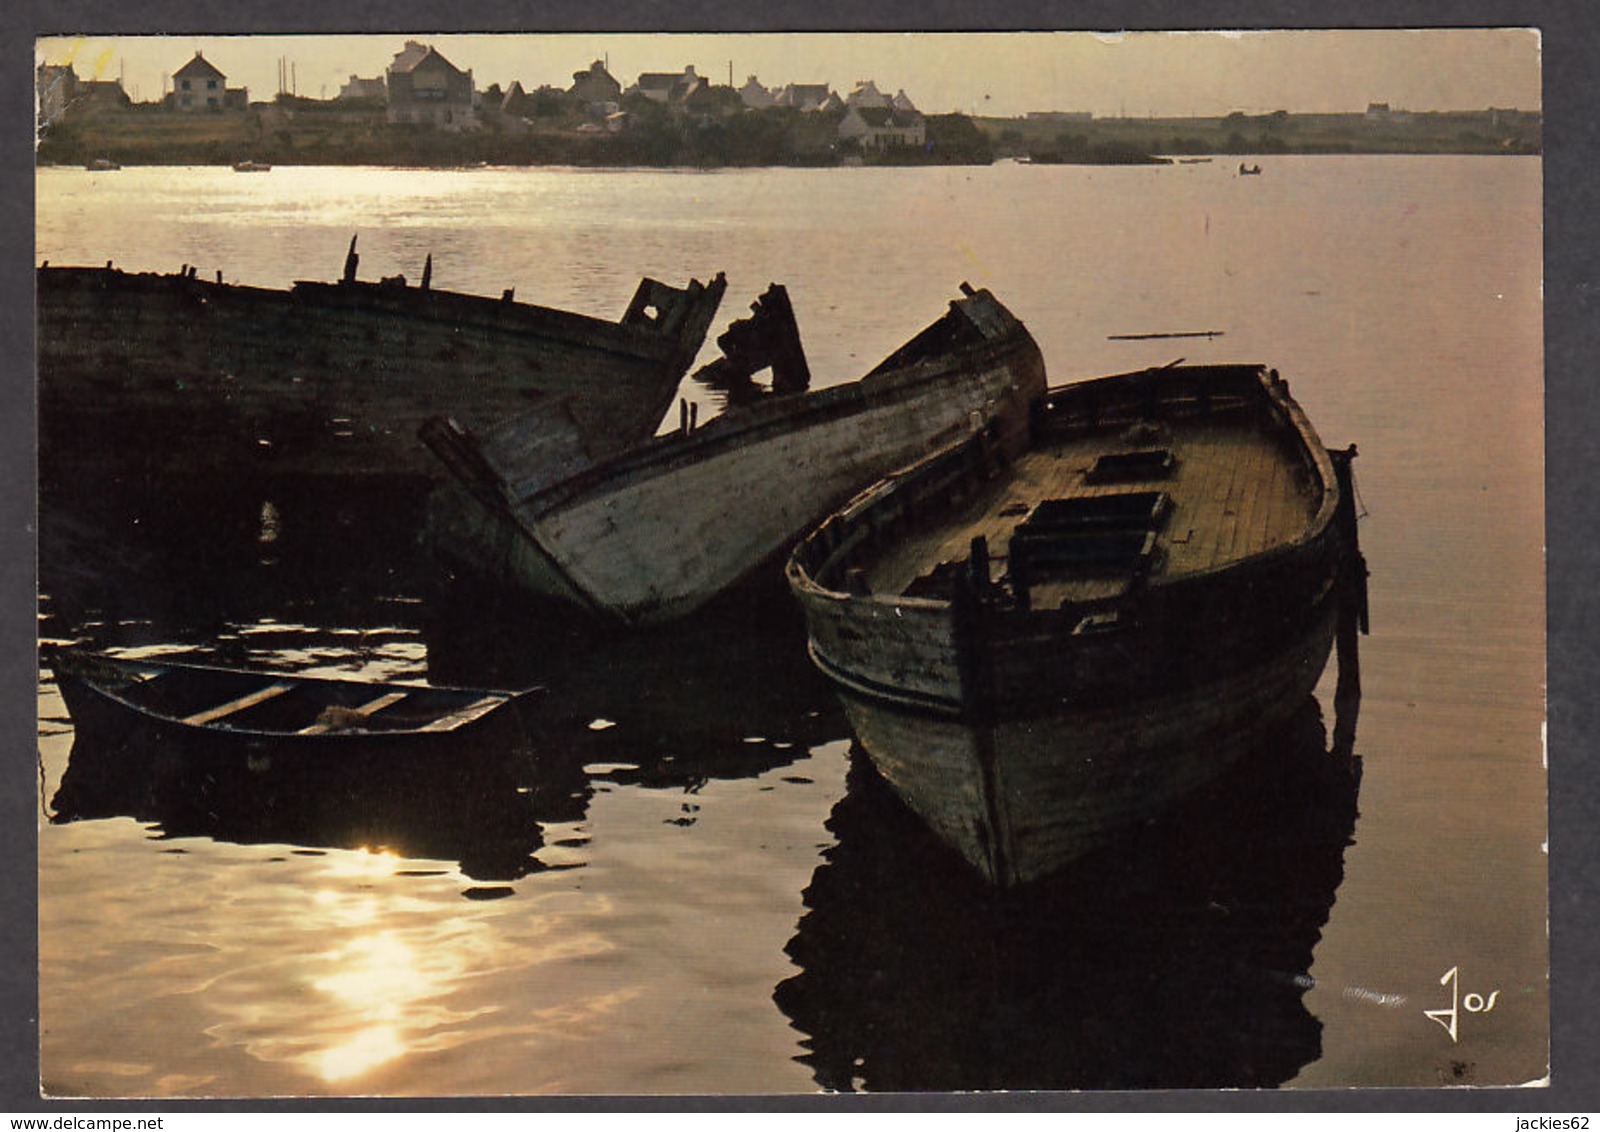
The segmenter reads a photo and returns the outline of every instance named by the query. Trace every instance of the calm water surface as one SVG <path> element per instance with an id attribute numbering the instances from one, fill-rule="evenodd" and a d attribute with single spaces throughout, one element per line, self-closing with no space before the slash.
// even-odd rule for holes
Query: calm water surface
<path id="1" fill-rule="evenodd" d="M 1373 613 L 1352 760 L 1335 751 L 1331 677 L 1271 750 L 1161 826 L 1021 901 L 999 900 L 970 883 L 853 755 L 843 715 L 805 660 L 787 607 L 733 608 L 680 631 L 606 645 L 555 637 L 538 625 L 428 607 L 406 513 L 383 498 L 196 498 L 180 509 L 155 501 L 44 502 L 42 635 L 370 677 L 541 682 L 520 748 L 487 752 L 438 783 L 307 784 L 270 804 L 200 805 L 137 775 L 109 776 L 80 750 L 47 669 L 40 681 L 40 982 L 44 1089 L 54 1095 L 810 1092 L 817 1090 L 1512 1084 L 1544 1077 L 1547 1059 L 1540 167 L 1536 158 L 1279 158 L 1244 180 L 1229 165 L 720 172 L 343 169 L 38 171 L 37 257 L 52 262 L 200 272 L 263 286 L 337 277 L 350 236 L 359 233 L 363 276 L 419 272 L 431 252 L 435 285 L 618 316 L 640 276 L 730 278 L 719 328 L 773 280 L 789 287 L 817 385 L 856 378 L 940 313 L 962 280 L 989 287 L 1031 327 L 1055 382 L 1172 361 L 1262 361 L 1279 367 L 1329 445 L 1355 443 Z M 1110 336 L 1202 331 L 1219 337 L 1122 341 Z M 1455 1039 L 1424 1011 L 1447 1009 L 1458 1005 Z"/>

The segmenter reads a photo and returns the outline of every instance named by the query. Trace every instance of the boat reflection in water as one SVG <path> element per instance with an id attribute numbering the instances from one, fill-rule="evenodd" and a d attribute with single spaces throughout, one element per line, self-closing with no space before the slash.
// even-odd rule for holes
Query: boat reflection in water
<path id="1" fill-rule="evenodd" d="M 859 748 L 854 751 L 848 790 L 828 821 L 836 840 L 804 895 L 808 910 L 786 949 L 802 972 L 778 985 L 774 999 L 802 1032 L 818 1085 L 840 1091 L 1272 1087 L 1288 1080 L 1320 1054 L 1321 1025 L 1302 1004 L 1318 935 L 1330 912 L 1356 819 L 1360 773 L 1343 702 L 1333 750 L 1316 700 L 1309 697 L 1275 736 L 1186 803 L 1045 880 L 1007 890 L 990 885 L 896 798 Z"/>

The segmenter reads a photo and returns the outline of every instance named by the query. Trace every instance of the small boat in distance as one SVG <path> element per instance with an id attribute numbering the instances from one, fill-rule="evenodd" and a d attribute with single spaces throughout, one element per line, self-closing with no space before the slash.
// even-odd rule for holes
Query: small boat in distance
<path id="1" fill-rule="evenodd" d="M 236 162 L 233 166 L 234 171 L 239 172 L 263 172 L 270 171 L 272 166 L 268 163 L 251 160 Z"/>
<path id="2" fill-rule="evenodd" d="M 963 295 L 937 320 L 861 379 L 809 392 L 775 392 L 799 381 L 780 381 L 779 369 L 808 377 L 790 321 L 762 353 L 774 359 L 774 392 L 730 408 L 702 427 L 683 412 L 679 429 L 608 459 L 595 459 L 560 414 L 536 411 L 488 432 L 477 432 L 450 418 L 435 418 L 423 429 L 422 437 L 452 475 L 430 502 L 425 539 L 447 575 L 491 584 L 616 625 L 638 627 L 686 616 L 770 562 L 773 582 L 780 584 L 782 555 L 805 530 L 868 483 L 985 423 L 1007 437 L 1025 432 L 1030 407 L 1045 391 L 1044 362 L 1031 334 L 991 293 L 962 284 Z M 789 310 L 786 292 L 775 286 L 755 305 L 754 322 Z M 751 367 L 748 329 L 718 340 L 745 360 L 732 368 L 748 377 Z M 719 371 L 716 383 L 733 390 L 744 384 Z"/>
<path id="3" fill-rule="evenodd" d="M 36 272 L 40 484 L 97 485 L 109 479 L 160 484 L 298 476 L 431 479 L 438 467 L 416 439 L 423 420 L 447 407 L 463 419 L 482 425 L 525 411 L 535 400 L 564 398 L 576 425 L 596 452 L 618 451 L 653 435 L 704 340 L 727 284 L 723 276 L 678 287 L 643 278 L 620 319 L 614 321 L 516 301 L 512 289 L 495 298 L 434 289 L 429 255 L 417 284 L 397 275 L 374 282 L 356 279 L 358 258 L 352 238 L 341 280 L 273 289 L 204 279 L 193 265 L 165 274 L 43 264 Z"/>
<path id="4" fill-rule="evenodd" d="M 528 692 L 356 680 L 191 663 L 159 657 L 135 658 L 73 648 L 53 648 L 43 655 L 54 674 L 75 728 L 86 734 L 175 744 L 188 754 L 198 750 L 241 758 L 272 753 L 335 754 L 429 748 L 484 727 Z"/>
<path id="5" fill-rule="evenodd" d="M 85 167 L 87 171 L 114 171 L 119 170 L 123 167 L 118 163 L 112 160 L 104 158 L 95 158 L 86 163 Z"/>
<path id="6" fill-rule="evenodd" d="M 1053 388 L 1020 443 L 984 429 L 863 492 L 799 543 L 786 571 L 805 613 L 812 659 L 837 686 L 864 750 L 901 798 L 992 883 L 1007 887 L 1040 878 L 1166 808 L 1245 753 L 1308 697 L 1324 669 L 1338 629 L 1342 646 L 1365 621 L 1365 572 L 1356 543 L 1350 450 L 1327 451 L 1277 373 L 1257 366 L 1172 366 Z"/>
<path id="7" fill-rule="evenodd" d="M 1242 176 L 1253 175 L 1260 175 L 1263 171 L 1259 164 L 1248 166 L 1241 162 L 1237 173 Z"/>

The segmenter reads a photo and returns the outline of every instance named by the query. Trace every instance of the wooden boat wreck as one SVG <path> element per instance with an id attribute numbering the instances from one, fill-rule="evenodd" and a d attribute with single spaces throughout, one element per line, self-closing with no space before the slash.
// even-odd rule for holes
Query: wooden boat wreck
<path id="1" fill-rule="evenodd" d="M 131 273 L 112 268 L 42 266 L 37 271 L 40 461 L 42 483 L 89 481 L 287 475 L 432 476 L 436 466 L 415 438 L 421 423 L 444 406 L 477 423 L 521 413 L 536 399 L 563 396 L 576 426 L 597 453 L 618 450 L 653 434 L 706 336 L 726 285 L 723 276 L 679 288 L 646 278 L 617 322 L 515 301 L 510 289 L 498 298 L 435 290 L 430 256 L 417 286 L 398 276 L 375 282 L 358 280 L 354 238 L 339 282 L 298 282 L 285 291 L 202 279 L 192 266 L 173 274 Z"/>
<path id="2" fill-rule="evenodd" d="M 1024 326 L 988 292 L 962 285 L 963 293 L 941 318 L 859 380 L 809 392 L 775 393 L 734 408 L 698 428 L 685 411 L 679 430 L 607 459 L 596 459 L 558 414 L 538 412 L 481 434 L 448 417 L 428 422 L 422 437 L 452 472 L 451 482 L 430 503 L 425 540 L 446 571 L 496 584 L 622 626 L 637 627 L 687 615 L 775 558 L 779 559 L 806 528 L 871 481 L 987 421 L 1003 436 L 1026 431 L 1029 405 L 1045 391 L 1043 358 Z M 789 308 L 781 288 L 774 288 L 753 306 L 756 321 Z M 792 319 L 766 355 L 795 359 Z M 737 350 L 748 371 L 750 349 Z M 732 339 L 747 347 L 748 333 Z"/>
<path id="3" fill-rule="evenodd" d="M 491 725 L 526 692 L 367 681 L 215 666 L 158 658 L 132 658 L 63 647 L 45 654 L 76 729 L 90 736 L 134 737 L 172 745 L 185 753 L 204 752 L 240 760 L 272 753 L 314 756 L 380 752 L 388 756 L 435 749 L 446 741 L 468 735 Z"/>
<path id="4" fill-rule="evenodd" d="M 788 560 L 787 577 L 806 614 L 811 656 L 838 687 L 862 747 L 908 806 L 994 884 L 1009 886 L 1040 878 L 1169 806 L 1243 754 L 1307 698 L 1324 670 L 1338 628 L 1343 643 L 1365 619 L 1365 570 L 1357 550 L 1349 451 L 1327 451 L 1277 373 L 1251 366 L 1176 366 L 1054 388 L 1020 442 L 985 429 L 868 489 L 806 537 Z"/>

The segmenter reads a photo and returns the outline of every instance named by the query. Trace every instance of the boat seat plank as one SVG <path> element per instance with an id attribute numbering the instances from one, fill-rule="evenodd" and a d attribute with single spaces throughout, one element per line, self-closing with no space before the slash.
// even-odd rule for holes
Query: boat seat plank
<path id="1" fill-rule="evenodd" d="M 504 702 L 505 697 L 497 695 L 489 695 L 481 698 L 456 711 L 431 722 L 417 729 L 424 732 L 440 732 L 450 730 L 474 719 Z"/>
<path id="2" fill-rule="evenodd" d="M 353 716 L 363 717 L 370 716 L 405 699 L 410 695 L 410 691 L 391 691 L 368 702 L 349 709 Z M 321 720 L 301 729 L 296 733 L 302 735 L 312 735 L 323 734 L 335 729 L 335 723 L 329 720 Z"/>
<path id="3" fill-rule="evenodd" d="M 294 687 L 294 683 L 289 681 L 278 681 L 255 690 L 233 700 L 190 715 L 181 721 L 190 726 L 202 726 L 241 712 L 278 696 Z"/>

